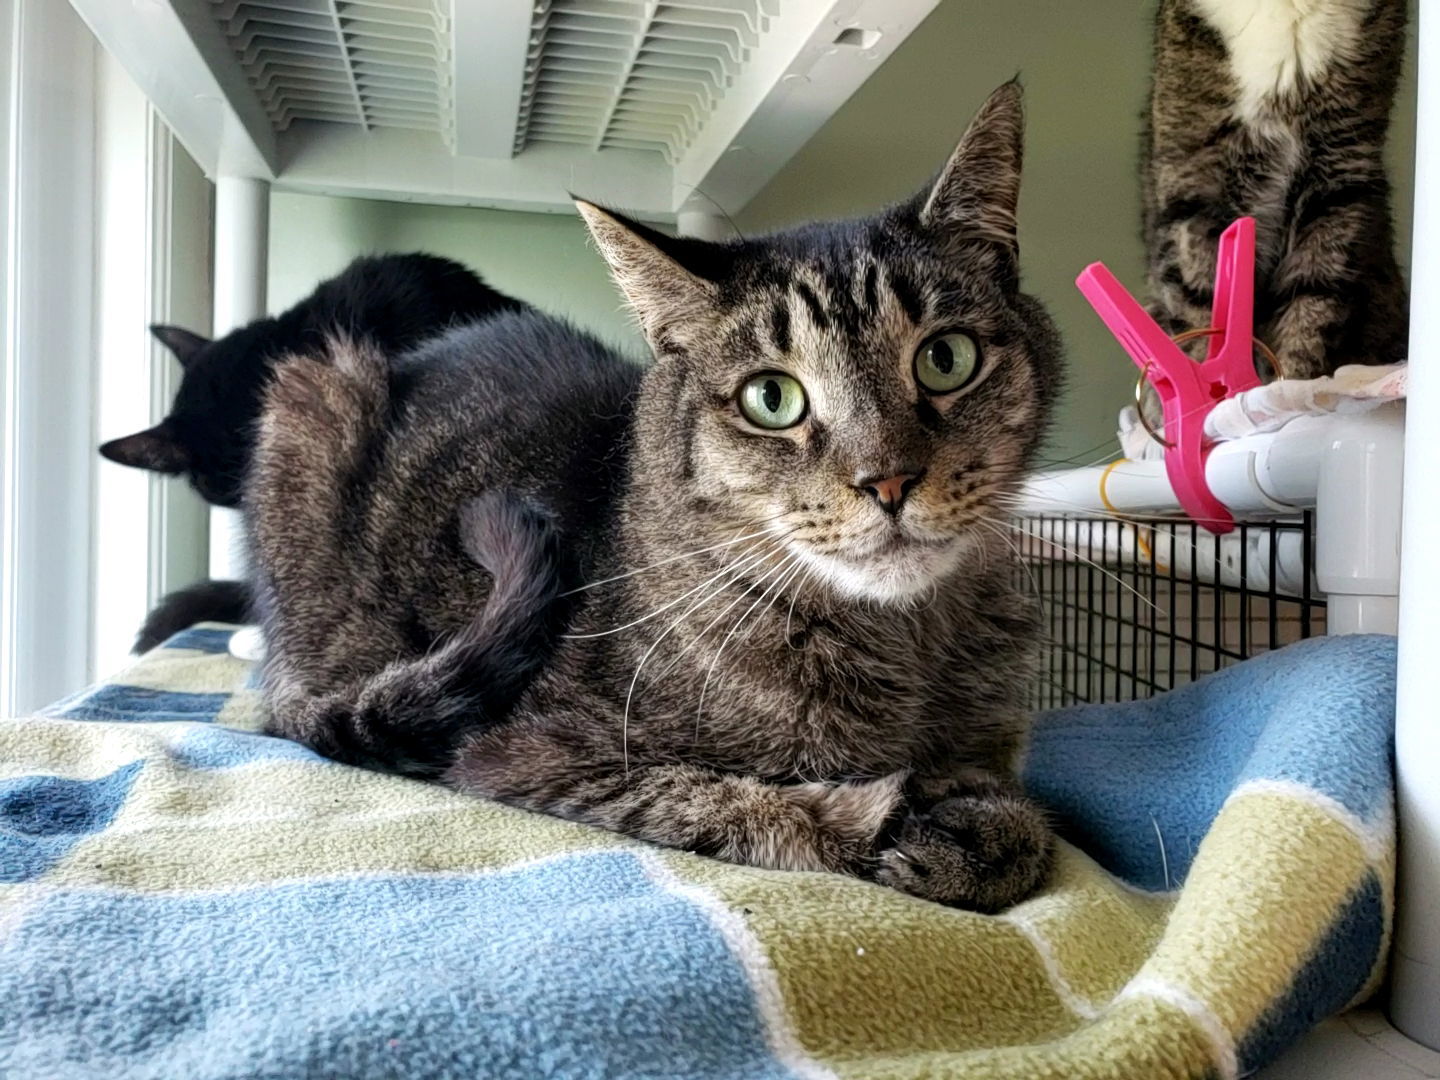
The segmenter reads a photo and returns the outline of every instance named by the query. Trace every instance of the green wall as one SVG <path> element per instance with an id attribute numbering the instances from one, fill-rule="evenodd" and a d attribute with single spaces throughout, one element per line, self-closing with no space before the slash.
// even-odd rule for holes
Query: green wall
<path id="1" fill-rule="evenodd" d="M 992 88 L 1019 72 L 1027 90 L 1028 127 L 1026 173 L 1021 210 L 1021 247 L 1027 287 L 1048 302 L 1068 343 L 1070 381 L 1051 440 L 1052 457 L 1085 462 L 1114 449 L 1115 417 L 1132 395 L 1134 368 L 1074 288 L 1073 278 L 1089 262 L 1102 259 L 1136 293 L 1143 284 L 1137 179 L 1140 124 L 1147 88 L 1154 0 L 1104 0 L 1100 2 L 945 0 L 736 219 L 746 234 L 827 216 L 862 213 L 917 191 L 944 161 L 977 106 Z M 576 217 L 279 194 L 272 199 L 271 308 L 286 306 L 362 251 L 423 249 L 452 256 L 472 266 L 497 287 L 565 315 L 638 353 L 642 346 Z M 1413 163 L 1414 84 L 1412 43 L 1390 148 L 1402 259 L 1407 255 Z"/>
<path id="2" fill-rule="evenodd" d="M 340 270 L 357 255 L 376 252 L 423 251 L 451 257 L 473 268 L 493 287 L 567 317 L 610 342 L 640 356 L 644 347 L 579 217 L 293 194 L 278 191 L 271 199 L 269 304 L 272 311 L 283 310 L 311 291 L 319 280 Z"/>

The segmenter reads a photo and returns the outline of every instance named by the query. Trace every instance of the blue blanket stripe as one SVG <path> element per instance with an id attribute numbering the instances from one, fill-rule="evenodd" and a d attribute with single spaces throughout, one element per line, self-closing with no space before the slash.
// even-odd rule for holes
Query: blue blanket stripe
<path id="1" fill-rule="evenodd" d="M 223 653 L 228 651 L 229 643 L 234 631 L 226 629 L 190 628 L 175 635 L 163 642 L 163 649 L 185 649 L 211 653 Z"/>
<path id="2" fill-rule="evenodd" d="M 219 727 L 198 725 L 190 728 L 169 749 L 171 759 L 190 768 L 200 770 L 224 770 L 266 761 L 281 760 L 303 761 L 319 766 L 342 767 L 304 746 L 284 739 Z"/>
<path id="3" fill-rule="evenodd" d="M 1179 886 L 1188 872 L 1198 845 L 1229 793 L 1246 780 L 1267 779 L 1295 781 L 1334 798 L 1368 823 L 1388 812 L 1396 641 L 1391 637 L 1371 635 L 1312 639 L 1254 659 L 1157 698 L 1118 705 L 1091 705 L 1052 711 L 1037 718 L 1024 768 L 1025 787 L 1072 826 L 1071 837 L 1112 872 L 1143 889 L 1159 890 Z M 1167 861 L 1161 861 L 1157 832 L 1165 844 Z M 1137 789 L 1135 777 L 1145 777 L 1144 789 Z"/>
<path id="4" fill-rule="evenodd" d="M 1385 923 L 1383 889 L 1374 872 L 1370 872 L 1336 919 L 1325 939 L 1300 968 L 1286 993 L 1274 1001 L 1260 1022 L 1246 1034 L 1237 1049 L 1242 1075 L 1272 1060 L 1314 1025 L 1344 1008 L 1365 985 L 1381 955 Z"/>
<path id="5" fill-rule="evenodd" d="M 181 1076 L 194 1080 L 235 1076 L 500 1077 L 506 1078 L 733 1077 L 779 1080 L 792 1074 L 772 1057 L 745 975 L 704 912 L 652 883 L 632 853 L 608 852 L 570 856 L 508 871 L 466 876 L 392 875 L 289 883 L 220 893 L 147 895 L 112 890 L 78 891 L 41 901 L 15 932 L 0 940 L 0 994 L 7 1016 L 0 1028 L 0 1057 L 17 1076 L 55 1075 L 58 1063 L 81 1065 L 92 1076 Z M 314 1045 L 311 1030 L 349 1032 L 344 1041 Z M 220 1030 L 232 1051 L 216 1056 L 212 1041 Z"/>
<path id="6" fill-rule="evenodd" d="M 137 759 L 95 780 L 78 780 L 49 775 L 27 775 L 0 781 L 0 883 L 15 883 L 37 879 L 57 863 L 85 836 L 100 832 L 114 819 L 144 764 Z"/>
<path id="7" fill-rule="evenodd" d="M 230 697 L 228 693 L 203 693 L 145 688 L 113 684 L 108 684 L 62 703 L 46 715 L 78 720 L 110 722 L 144 722 L 193 721 L 213 723 Z"/>

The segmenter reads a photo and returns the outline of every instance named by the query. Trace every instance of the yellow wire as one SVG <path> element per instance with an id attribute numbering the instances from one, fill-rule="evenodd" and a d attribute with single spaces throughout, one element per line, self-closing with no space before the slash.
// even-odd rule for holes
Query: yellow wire
<path id="1" fill-rule="evenodd" d="M 1131 463 L 1128 458 L 1120 458 L 1109 463 L 1103 471 L 1099 481 L 1099 498 L 1105 509 L 1113 516 L 1132 525 L 1135 532 L 1136 545 L 1148 562 L 1160 572 L 1167 572 L 1165 567 L 1161 566 L 1155 558 L 1152 549 L 1143 532 L 1140 524 L 1122 514 L 1109 498 L 1107 492 L 1107 482 L 1112 471 L 1118 466 Z"/>

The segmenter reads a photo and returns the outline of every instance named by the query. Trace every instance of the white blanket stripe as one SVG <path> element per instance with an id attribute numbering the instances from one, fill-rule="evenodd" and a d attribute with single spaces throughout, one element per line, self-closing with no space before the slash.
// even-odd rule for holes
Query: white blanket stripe
<path id="1" fill-rule="evenodd" d="M 1050 985 L 1064 1006 L 1081 1019 L 1092 1020 L 1099 1016 L 1102 1009 L 1074 989 L 1064 974 L 1050 942 L 1036 923 L 1032 920 L 1024 907 L 1012 909 L 1000 916 L 998 920 L 1012 926 L 1029 941 L 1039 958 Z"/>

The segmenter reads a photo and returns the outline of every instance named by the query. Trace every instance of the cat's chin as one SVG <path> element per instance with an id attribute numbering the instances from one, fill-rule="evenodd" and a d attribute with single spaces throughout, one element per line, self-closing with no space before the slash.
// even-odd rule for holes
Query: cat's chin
<path id="1" fill-rule="evenodd" d="M 834 591 L 848 599 L 891 604 L 902 604 L 925 598 L 960 565 L 965 543 L 962 538 L 957 537 L 943 542 L 911 542 L 886 546 L 881 550 L 852 558 L 819 553 L 797 544 L 790 549 Z"/>

